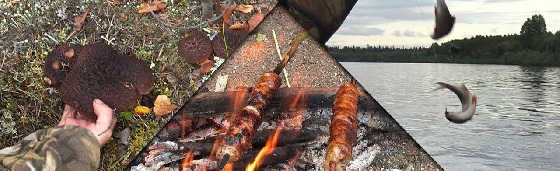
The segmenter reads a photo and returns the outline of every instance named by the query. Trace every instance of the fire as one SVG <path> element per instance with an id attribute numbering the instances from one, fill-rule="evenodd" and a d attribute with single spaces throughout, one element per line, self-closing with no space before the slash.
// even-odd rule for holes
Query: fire
<path id="1" fill-rule="evenodd" d="M 259 153 L 258 153 L 253 162 L 249 163 L 247 166 L 246 171 L 253 171 L 257 170 L 262 163 L 264 158 L 265 157 L 271 154 L 274 150 L 276 146 L 278 138 L 282 129 L 282 128 L 280 125 L 276 130 L 273 136 L 269 137 L 266 143 L 265 147 L 263 147 Z"/>
<path id="2" fill-rule="evenodd" d="M 298 109 L 298 104 L 302 102 L 303 101 L 305 101 L 303 95 L 304 97 L 304 93 L 305 94 L 303 89 L 299 89 L 294 99 L 290 104 L 289 107 L 289 111 L 294 111 Z"/>
<path id="3" fill-rule="evenodd" d="M 193 151 L 189 150 L 185 156 L 185 157 L 182 162 L 181 167 L 182 170 L 188 170 L 190 169 L 186 169 L 190 164 L 193 160 L 194 159 L 194 155 Z"/>
<path id="4" fill-rule="evenodd" d="M 233 165 L 234 167 L 233 163 L 230 163 L 226 164 L 222 170 L 223 171 L 233 171 Z"/>
<path id="5" fill-rule="evenodd" d="M 292 130 L 300 130 L 302 127 L 303 118 L 303 114 L 305 111 L 306 103 L 305 90 L 306 89 L 302 88 L 298 90 L 297 91 L 295 96 L 288 104 L 288 108 L 289 114 L 287 118 L 282 120 L 281 123 L 286 128 Z M 293 135 L 294 137 L 297 135 Z"/>
<path id="6" fill-rule="evenodd" d="M 233 92 L 234 92 L 231 98 L 230 96 L 231 105 L 233 106 L 233 112 L 227 114 L 224 119 L 226 120 L 223 124 L 221 128 L 217 130 L 217 134 L 222 134 L 226 133 L 232 121 L 232 116 L 233 118 L 235 114 L 238 114 L 241 109 L 241 106 L 244 105 L 245 100 L 248 93 L 248 88 L 244 87 L 236 87 Z M 210 153 L 210 156 L 216 156 L 217 151 L 219 147 L 224 145 L 226 140 L 222 139 L 217 139 L 214 143 Z"/>

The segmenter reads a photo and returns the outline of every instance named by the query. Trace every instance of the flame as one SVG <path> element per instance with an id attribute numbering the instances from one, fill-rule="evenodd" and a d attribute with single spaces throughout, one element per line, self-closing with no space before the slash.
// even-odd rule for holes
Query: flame
<path id="1" fill-rule="evenodd" d="M 234 167 L 233 163 L 230 163 L 226 164 L 222 170 L 223 171 L 233 171 L 233 165 Z"/>
<path id="2" fill-rule="evenodd" d="M 257 170 L 262 163 L 262 162 L 264 158 L 265 157 L 273 152 L 276 146 L 278 138 L 282 129 L 282 128 L 280 125 L 276 130 L 273 136 L 269 137 L 266 143 L 265 147 L 263 147 L 259 153 L 258 153 L 253 162 L 249 163 L 247 166 L 246 171 L 253 171 Z"/>
<path id="3" fill-rule="evenodd" d="M 298 151 L 298 153 L 289 161 L 288 166 L 283 170 L 286 171 L 290 171 L 290 168 L 293 168 L 293 166 L 298 158 L 300 158 L 303 153 L 303 151 Z"/>
<path id="4" fill-rule="evenodd" d="M 290 101 L 288 105 L 288 109 L 289 113 L 287 118 L 282 120 L 281 123 L 282 125 L 286 126 L 287 129 L 294 130 L 299 130 L 302 128 L 303 116 L 304 110 L 306 106 L 305 101 L 306 101 L 305 92 L 306 90 L 303 88 L 297 90 L 295 97 Z M 293 135 L 294 137 L 297 135 Z"/>
<path id="5" fill-rule="evenodd" d="M 298 109 L 298 104 L 304 101 L 305 100 L 304 97 L 304 93 L 305 95 L 304 91 L 305 91 L 303 88 L 298 90 L 296 95 L 294 99 L 289 105 L 289 111 L 294 111 L 299 109 L 300 108 L 304 108 L 300 106 Z"/>
<path id="6" fill-rule="evenodd" d="M 238 114 L 241 109 L 241 106 L 244 105 L 244 100 L 245 100 L 248 93 L 248 88 L 244 87 L 238 87 L 232 92 L 234 92 L 231 98 L 230 96 L 231 105 L 233 106 L 233 112 L 227 114 L 224 119 L 225 121 L 220 129 L 217 130 L 217 134 L 226 134 L 230 126 L 235 120 L 236 114 Z M 210 156 L 215 157 L 218 149 L 225 144 L 225 139 L 221 138 L 219 138 L 214 141 L 214 143 L 210 153 Z"/>
<path id="7" fill-rule="evenodd" d="M 187 170 L 186 168 L 188 167 L 193 160 L 194 159 L 194 155 L 193 151 L 189 150 L 185 156 L 185 157 L 182 162 L 181 166 L 181 170 Z"/>

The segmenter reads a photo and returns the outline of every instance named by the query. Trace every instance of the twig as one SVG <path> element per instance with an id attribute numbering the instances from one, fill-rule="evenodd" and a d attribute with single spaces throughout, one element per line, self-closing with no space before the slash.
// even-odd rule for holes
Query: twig
<path id="1" fill-rule="evenodd" d="M 281 62 L 282 60 L 282 55 L 280 51 L 275 30 L 272 30 L 272 32 L 275 44 L 276 50 L 277 53 L 280 60 Z M 287 87 L 291 87 L 288 77 L 288 74 L 285 68 L 284 67 L 283 71 Z"/>
<path id="2" fill-rule="evenodd" d="M 229 53 L 228 45 L 227 44 L 225 28 L 225 24 L 222 24 L 222 39 L 224 43 L 225 48 L 226 58 L 229 57 L 230 54 Z"/>
<path id="3" fill-rule="evenodd" d="M 298 34 L 296 38 L 290 42 L 290 48 L 288 51 L 284 56 L 281 62 L 282 63 L 279 63 L 273 71 L 274 73 L 279 74 L 281 73 L 283 68 L 284 69 L 286 65 L 294 54 L 298 47 L 300 43 L 306 39 L 309 35 L 309 32 L 307 31 L 303 31 L 302 33 Z"/>
<path id="4" fill-rule="evenodd" d="M 226 10 L 225 10 L 219 15 L 206 21 L 200 23 L 200 24 L 192 26 L 175 26 L 165 22 L 157 16 L 151 8 L 149 4 L 147 7 L 153 17 L 159 22 L 163 25 L 167 27 L 181 30 L 194 29 L 204 27 L 213 22 L 219 19 L 224 15 Z M 226 0 L 226 9 L 232 4 L 232 0 Z"/>

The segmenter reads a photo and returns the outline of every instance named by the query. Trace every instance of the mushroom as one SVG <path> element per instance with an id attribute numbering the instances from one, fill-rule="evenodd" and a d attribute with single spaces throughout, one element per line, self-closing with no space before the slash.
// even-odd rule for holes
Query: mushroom
<path id="1" fill-rule="evenodd" d="M 212 54 L 212 49 L 211 42 L 204 32 L 197 30 L 187 30 L 183 39 L 179 41 L 178 51 L 179 55 L 183 57 L 186 62 L 190 64 L 199 64 L 206 60 L 210 58 Z"/>
<path id="2" fill-rule="evenodd" d="M 232 30 L 228 29 L 225 31 L 225 38 L 223 33 L 224 32 L 220 32 L 213 38 L 212 43 L 212 45 L 215 55 L 221 58 L 227 58 L 241 45 L 248 35 L 248 31 L 244 29 L 236 30 Z M 226 52 L 226 48 L 227 46 L 227 50 Z M 226 42 L 226 44 L 223 43 Z"/>
<path id="3" fill-rule="evenodd" d="M 59 85 L 54 87 L 59 89 L 62 95 L 62 101 L 77 109 L 83 119 L 95 120 L 96 116 L 93 112 L 92 100 L 98 98 L 114 109 L 118 112 L 126 111 L 135 105 L 142 95 L 148 94 L 152 89 L 154 79 L 147 63 L 139 60 L 134 56 L 119 54 L 109 46 L 103 43 L 97 43 L 85 46 L 74 46 L 70 49 L 65 45 L 58 48 L 48 56 L 54 59 L 68 62 L 70 66 L 68 70 L 59 70 L 65 72 L 60 72 L 52 74 L 48 74 L 50 67 L 46 67 L 46 76 L 45 82 L 53 84 L 56 82 L 51 78 L 57 78 L 56 83 Z"/>

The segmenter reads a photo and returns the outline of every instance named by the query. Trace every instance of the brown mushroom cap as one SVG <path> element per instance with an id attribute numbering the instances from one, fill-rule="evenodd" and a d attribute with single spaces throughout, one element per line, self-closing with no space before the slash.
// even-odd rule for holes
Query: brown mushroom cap
<path id="1" fill-rule="evenodd" d="M 179 41 L 178 51 L 179 55 L 183 57 L 186 62 L 190 64 L 198 64 L 211 57 L 212 53 L 212 45 L 210 40 L 203 31 L 196 30 L 187 30 L 185 34 L 185 38 Z"/>
<path id="2" fill-rule="evenodd" d="M 227 44 L 227 56 L 226 53 L 226 46 L 224 43 L 224 36 L 223 32 L 220 32 L 213 38 L 212 43 L 213 48 L 214 52 L 215 55 L 221 58 L 227 58 L 241 45 L 248 35 L 248 31 L 244 29 L 236 30 L 229 30 L 229 29 L 225 31 L 225 37 Z"/>
<path id="3" fill-rule="evenodd" d="M 96 116 L 93 111 L 92 100 L 96 98 L 100 99 L 112 108 L 119 112 L 125 111 L 133 107 L 142 94 L 148 94 L 152 89 L 152 85 L 154 80 L 151 71 L 146 63 L 139 60 L 134 56 L 120 55 L 109 46 L 103 43 L 94 44 L 75 48 L 71 63 L 72 67 L 71 70 L 67 71 L 63 81 L 60 82 L 58 88 L 62 95 L 62 102 L 76 108 L 81 115 L 80 117 L 91 120 L 95 120 Z M 64 56 L 64 53 L 69 51 L 62 51 L 61 56 Z"/>

